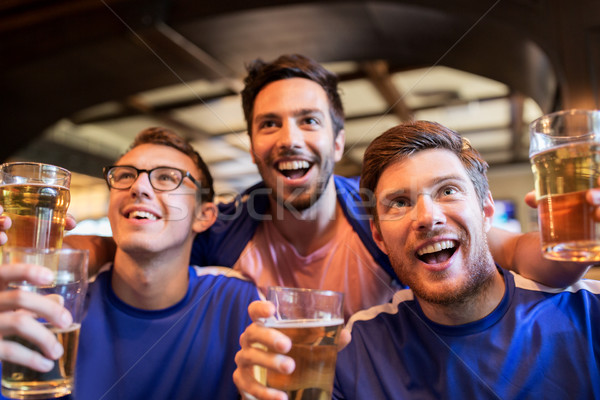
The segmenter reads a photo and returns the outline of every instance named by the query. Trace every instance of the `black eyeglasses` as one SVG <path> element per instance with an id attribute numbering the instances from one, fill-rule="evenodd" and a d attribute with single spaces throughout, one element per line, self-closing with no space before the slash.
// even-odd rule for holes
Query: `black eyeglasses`
<path id="1" fill-rule="evenodd" d="M 110 188 L 120 190 L 130 189 L 138 177 L 140 173 L 144 172 L 148 174 L 150 183 L 154 190 L 159 191 L 171 191 L 178 188 L 186 177 L 190 179 L 198 189 L 202 189 L 200 182 L 195 179 L 189 172 L 175 168 L 169 167 L 158 167 L 148 170 L 142 169 L 138 169 L 132 166 L 122 165 L 118 166 L 108 166 L 103 168 L 103 172 L 107 183 Z"/>

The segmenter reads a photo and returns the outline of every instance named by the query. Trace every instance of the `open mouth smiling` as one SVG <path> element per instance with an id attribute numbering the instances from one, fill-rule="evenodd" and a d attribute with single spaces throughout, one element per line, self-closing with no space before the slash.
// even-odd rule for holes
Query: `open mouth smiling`
<path id="1" fill-rule="evenodd" d="M 128 219 L 143 219 L 152 220 L 154 221 L 158 219 L 158 217 L 150 212 L 147 211 L 135 210 L 126 215 Z"/>
<path id="2" fill-rule="evenodd" d="M 307 161 L 303 160 L 293 160 L 291 161 L 282 161 L 278 162 L 275 166 L 278 171 L 288 179 L 295 179 L 303 177 L 309 170 L 313 165 Z"/>
<path id="3" fill-rule="evenodd" d="M 418 259 L 425 263 L 430 264 L 436 264 L 444 262 L 448 260 L 455 252 L 457 248 L 457 243 L 451 240 L 443 240 L 438 242 L 430 244 L 418 250 L 416 254 Z"/>

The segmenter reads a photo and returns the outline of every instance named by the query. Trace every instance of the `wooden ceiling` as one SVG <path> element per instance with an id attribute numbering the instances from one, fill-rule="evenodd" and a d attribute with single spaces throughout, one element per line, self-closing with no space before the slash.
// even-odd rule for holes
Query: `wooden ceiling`
<path id="1" fill-rule="evenodd" d="M 78 112 L 104 102 L 117 100 L 122 106 L 112 117 L 144 113 L 164 115 L 168 110 L 211 99 L 194 99 L 153 108 L 135 101 L 133 95 L 147 90 L 203 79 L 222 82 L 222 90 L 215 97 L 230 95 L 239 91 L 245 63 L 258 57 L 269 60 L 283 53 L 302 53 L 323 62 L 356 61 L 361 68 L 341 76 L 342 80 L 368 78 L 400 119 L 406 119 L 414 111 L 406 106 L 390 80 L 393 73 L 423 67 L 442 65 L 484 76 L 506 84 L 513 100 L 514 115 L 519 115 L 520 99 L 524 96 L 534 99 L 544 112 L 562 108 L 600 108 L 600 2 L 596 0 L 538 0 L 302 1 L 103 0 L 2 0 L 0 6 L 0 109 L 3 144 L 0 148 L 0 160 L 4 160 L 40 137 L 47 128 L 64 117 L 77 122 Z M 82 173 L 97 174 L 97 165 L 111 162 L 94 148 L 76 150 L 49 140 L 39 147 L 38 160 L 53 154 L 55 162 Z M 524 121 L 513 117 L 514 146 L 518 147 Z M 202 137 L 203 132 L 196 130 L 187 134 Z"/>

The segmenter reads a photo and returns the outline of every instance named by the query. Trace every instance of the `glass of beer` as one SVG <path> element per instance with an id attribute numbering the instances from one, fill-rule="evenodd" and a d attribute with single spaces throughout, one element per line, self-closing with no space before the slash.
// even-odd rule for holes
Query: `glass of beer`
<path id="1" fill-rule="evenodd" d="M 600 110 L 565 110 L 543 116 L 530 124 L 530 158 L 535 180 L 535 188 L 538 205 L 538 216 L 544 256 L 548 259 L 570 261 L 600 261 L 600 224 L 594 218 L 594 207 L 586 201 L 586 194 L 589 189 L 598 187 L 598 179 L 600 175 Z"/>
<path id="2" fill-rule="evenodd" d="M 65 329 L 58 329 L 42 319 L 37 319 L 54 333 L 64 349 L 63 355 L 56 361 L 52 370 L 45 373 L 39 372 L 23 366 L 6 361 L 2 362 L 1 392 L 4 397 L 16 399 L 51 399 L 71 394 L 74 386 L 74 375 L 81 322 L 83 314 L 87 284 L 88 251 L 84 250 L 66 249 L 45 249 L 6 247 L 2 248 L 2 264 L 12 264 L 21 263 L 42 265 L 51 269 L 55 275 L 54 281 L 50 284 L 43 286 L 37 286 L 22 282 L 9 283 L 9 290 L 25 290 L 34 292 L 44 295 L 60 295 L 64 301 L 64 307 L 72 314 L 73 322 L 71 326 Z M 39 348 L 33 344 L 15 335 L 5 336 L 4 340 L 14 341 L 33 350 L 40 352 Z"/>
<path id="3" fill-rule="evenodd" d="M 288 355 L 295 360 L 296 368 L 291 375 L 281 374 L 270 370 L 266 370 L 266 385 L 286 392 L 290 400 L 329 400 L 332 396 L 339 333 L 344 324 L 343 313 L 343 293 L 331 291 L 281 287 L 268 287 L 267 299 L 275 305 L 276 309 L 274 318 L 266 319 L 263 325 L 279 330 L 292 339 L 292 347 Z"/>
<path id="4" fill-rule="evenodd" d="M 0 204 L 4 210 L 4 215 L 9 216 L 13 224 L 6 232 L 8 239 L 7 246 L 40 248 L 60 248 L 62 244 L 66 215 L 70 200 L 69 188 L 71 175 L 69 171 L 63 168 L 47 164 L 31 162 L 13 162 L 0 165 Z"/>

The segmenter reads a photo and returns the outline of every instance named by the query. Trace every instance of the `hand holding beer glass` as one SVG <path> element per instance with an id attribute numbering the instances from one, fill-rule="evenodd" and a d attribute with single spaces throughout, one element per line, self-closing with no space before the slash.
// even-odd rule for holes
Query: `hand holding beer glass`
<path id="1" fill-rule="evenodd" d="M 600 261 L 600 224 L 594 217 L 595 207 L 586 201 L 587 190 L 598 187 L 600 172 L 600 110 L 567 110 L 545 115 L 530 124 L 530 157 L 535 180 L 535 188 L 543 253 L 546 258 L 565 261 Z"/>
<path id="2" fill-rule="evenodd" d="M 8 239 L 6 245 L 14 247 L 51 248 L 61 248 L 67 210 L 70 200 L 69 188 L 71 175 L 69 171 L 63 168 L 51 165 L 32 162 L 14 162 L 0 165 L 0 204 L 4 209 L 4 214 L 10 217 L 13 225 L 6 232 Z"/>
<path id="3" fill-rule="evenodd" d="M 23 281 L 8 283 L 9 289 L 33 292 L 45 296 L 50 295 L 60 302 L 71 314 L 73 323 L 65 329 L 59 329 L 41 317 L 36 319 L 56 336 L 64 351 L 61 357 L 54 362 L 54 367 L 48 372 L 39 372 L 24 366 L 6 361 L 2 361 L 2 395 L 9 398 L 22 399 L 46 399 L 60 397 L 70 394 L 74 386 L 73 379 L 79 340 L 79 335 L 87 287 L 87 275 L 88 255 L 87 251 L 70 249 L 9 248 L 2 248 L 2 264 L 12 266 L 16 264 L 33 264 L 45 266 L 53 272 L 54 280 L 47 285 L 34 285 Z M 5 335 L 2 340 L 12 341 L 35 351 L 40 352 L 38 347 L 18 335 Z"/>
<path id="4" fill-rule="evenodd" d="M 344 324 L 343 313 L 343 294 L 331 291 L 280 287 L 268 287 L 267 299 L 275 305 L 275 316 L 262 321 L 265 327 L 277 329 L 289 337 L 292 342 L 292 348 L 286 355 L 294 359 L 296 366 L 294 371 L 288 375 L 269 370 L 266 371 L 266 386 L 286 392 L 290 400 L 318 400 L 331 399 L 337 354 L 339 334 Z"/>

